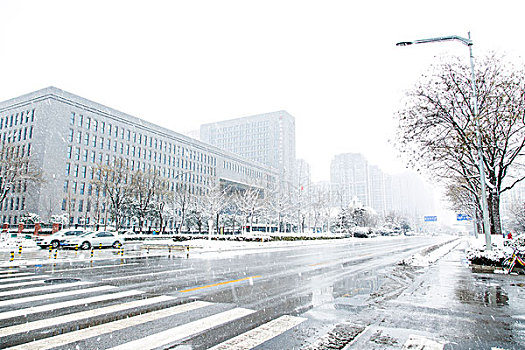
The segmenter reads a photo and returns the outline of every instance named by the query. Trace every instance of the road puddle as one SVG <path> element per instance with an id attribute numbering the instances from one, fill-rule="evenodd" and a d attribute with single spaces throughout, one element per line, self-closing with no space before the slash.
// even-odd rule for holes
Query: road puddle
<path id="1" fill-rule="evenodd" d="M 474 286 L 471 289 L 467 288 L 456 289 L 455 293 L 456 297 L 460 302 L 470 304 L 480 304 L 487 307 L 499 307 L 508 305 L 509 298 L 505 290 L 498 285 L 477 285 L 479 286 Z"/>

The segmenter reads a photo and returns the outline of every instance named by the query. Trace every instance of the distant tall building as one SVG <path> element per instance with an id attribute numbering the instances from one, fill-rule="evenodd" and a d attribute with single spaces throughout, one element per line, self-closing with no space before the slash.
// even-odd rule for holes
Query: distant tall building
<path id="1" fill-rule="evenodd" d="M 253 161 L 275 168 L 280 173 L 281 187 L 288 189 L 294 188 L 296 184 L 294 179 L 296 160 L 295 131 L 295 118 L 284 110 L 275 112 L 256 115 L 201 125 L 200 132 L 200 137 L 202 141 L 236 154 Z"/>
<path id="2" fill-rule="evenodd" d="M 333 190 L 334 205 L 344 207 L 358 202 L 362 205 L 373 208 L 378 214 L 383 215 L 393 212 L 410 218 L 414 220 L 422 219 L 424 215 L 434 215 L 434 200 L 432 192 L 427 188 L 419 176 L 410 172 L 394 175 L 385 174 L 379 167 L 369 164 L 363 155 L 355 153 L 347 153 L 334 156 L 331 165 L 331 179 Z"/>
<path id="3" fill-rule="evenodd" d="M 360 154 L 354 153 L 346 153 L 335 156 L 331 163 L 331 168 L 330 172 L 331 182 L 337 185 L 342 206 L 347 206 L 352 202 L 354 196 L 365 206 L 371 206 L 371 201 L 369 177 L 369 168 L 367 160 Z"/>
<path id="4" fill-rule="evenodd" d="M 296 164 L 296 168 L 298 185 L 302 190 L 307 189 L 309 189 L 311 185 L 311 172 L 310 165 L 303 159 L 298 159 Z"/>
<path id="5" fill-rule="evenodd" d="M 369 174 L 370 196 L 370 206 L 379 214 L 383 215 L 387 213 L 387 192 L 385 178 L 386 177 L 382 170 L 378 166 L 372 165 L 369 168 Z"/>
<path id="6" fill-rule="evenodd" d="M 403 173 L 391 176 L 390 188 L 386 190 L 392 194 L 392 207 L 387 207 L 387 211 L 393 211 L 401 215 L 411 218 L 422 220 L 424 216 L 436 215 L 435 210 L 433 192 L 425 185 L 420 176 L 410 172 Z"/>

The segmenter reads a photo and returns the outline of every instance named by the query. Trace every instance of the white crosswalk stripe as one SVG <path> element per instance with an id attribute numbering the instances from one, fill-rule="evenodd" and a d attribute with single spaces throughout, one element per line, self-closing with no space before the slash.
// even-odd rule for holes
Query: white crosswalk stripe
<path id="1" fill-rule="evenodd" d="M 6 270 L 4 271 L 0 271 L 0 277 L 7 277 L 4 275 L 11 276 L 19 276 L 34 275 L 33 273 L 21 272 L 17 271 L 19 270 L 15 270 L 9 271 L 11 270 Z"/>
<path id="2" fill-rule="evenodd" d="M 22 295 L 25 293 L 29 293 L 47 291 L 57 289 L 63 289 L 71 287 L 88 285 L 93 283 L 91 282 L 80 282 L 76 282 L 60 284 L 47 285 L 45 286 L 28 288 L 5 291 L 0 293 L 0 297 L 8 296 L 13 295 Z"/>
<path id="3" fill-rule="evenodd" d="M 45 282 L 41 281 L 26 281 L 22 282 L 17 282 L 2 284 L 0 284 L 0 289 L 5 289 L 14 287 L 18 287 L 32 285 L 42 284 Z"/>
<path id="4" fill-rule="evenodd" d="M 40 350 L 49 349 L 79 341 L 92 337 L 124 329 L 130 327 L 142 324 L 162 318 L 197 309 L 209 305 L 210 303 L 199 301 L 176 306 L 120 320 L 72 332 L 67 333 L 52 337 L 12 347 L 8 349 L 15 349 Z"/>
<path id="5" fill-rule="evenodd" d="M 81 282 L 61 283 L 38 286 L 33 285 L 42 283 L 51 276 L 28 273 L 21 273 L 17 275 L 6 275 L 4 279 L 0 278 L 0 289 L 18 287 L 14 290 L 0 291 L 0 297 L 9 299 L 0 301 L 0 308 L 4 308 L 0 315 L 0 348 L 13 345 L 8 349 L 50 349 L 63 346 L 74 348 L 88 348 L 101 337 L 105 337 L 110 342 L 97 344 L 101 349 L 111 347 L 112 350 L 135 349 L 157 349 L 204 334 L 208 330 L 239 321 L 257 311 L 226 304 L 197 301 L 172 306 L 180 296 L 163 295 L 159 296 L 149 296 L 143 291 L 107 285 L 92 286 L 93 282 Z M 231 349 L 238 350 L 256 347 L 282 334 L 305 321 L 305 318 L 285 315 L 239 335 L 232 333 L 233 338 L 213 347 L 214 350 Z M 101 279 L 106 281 L 155 276 L 167 276 L 171 274 L 191 269 L 161 271 Z M 142 338 L 137 338 L 141 331 L 135 334 L 135 330 L 147 329 Z M 21 317 L 36 315 L 25 322 Z M 129 332 L 132 337 L 123 336 Z"/>
<path id="6" fill-rule="evenodd" d="M 5 282 L 19 281 L 23 280 L 38 279 L 42 279 L 50 277 L 47 275 L 38 275 L 31 274 L 31 276 L 16 277 L 12 277 L 8 278 L 0 279 L 0 287 L 2 287 L 3 286 Z"/>
<path id="7" fill-rule="evenodd" d="M 150 273 L 146 273 L 134 275 L 127 275 L 118 277 L 104 278 L 103 281 L 104 281 L 125 280 L 144 277 L 152 276 L 156 276 L 160 275 L 177 273 L 186 271 L 193 270 L 192 268 L 188 268 L 186 269 L 174 270 L 170 270 L 158 272 Z"/>
<path id="8" fill-rule="evenodd" d="M 47 300 L 70 296 L 105 291 L 118 288 L 114 286 L 99 286 L 90 288 L 74 290 L 70 291 L 42 294 L 34 296 L 17 298 L 0 301 L 0 308 L 5 306 L 38 301 L 43 300 Z"/>
<path id="9" fill-rule="evenodd" d="M 298 325 L 307 319 L 304 318 L 285 315 L 280 317 L 254 329 L 240 335 L 213 347 L 209 350 L 240 350 L 251 349 L 273 338 Z"/>
<path id="10" fill-rule="evenodd" d="M 140 263 L 126 263 L 124 264 L 111 265 L 107 265 L 88 267 L 83 267 L 71 269 L 72 268 L 68 269 L 52 270 L 51 272 L 55 273 L 62 272 L 72 272 L 86 270 L 92 270 L 99 269 L 112 268 L 126 266 L 134 265 L 138 265 Z"/>
<path id="11" fill-rule="evenodd" d="M 4 312 L 0 313 L 0 320 L 32 314 L 42 312 L 81 305 L 85 305 L 98 302 L 138 295 L 143 293 L 142 291 L 132 290 L 110 294 L 106 294 L 98 296 L 73 300 L 69 301 L 51 304 L 42 305 L 40 306 L 27 308 Z"/>
<path id="12" fill-rule="evenodd" d="M 159 296 L 145 299 L 137 300 L 125 303 L 113 305 L 96 309 L 69 314 L 52 318 L 35 321 L 12 326 L 0 328 L 0 337 L 10 336 L 18 333 L 22 333 L 47 327 L 56 326 L 70 322 L 83 320 L 103 315 L 140 307 L 148 306 L 167 301 L 173 300 L 173 297 L 165 296 Z"/>
<path id="13" fill-rule="evenodd" d="M 157 333 L 151 335 L 135 341 L 129 342 L 110 349 L 113 350 L 133 350 L 138 349 L 145 350 L 154 349 L 194 335 L 217 326 L 243 317 L 255 312 L 256 311 L 252 310 L 241 308 L 237 308 L 230 310 L 195 321 Z"/>

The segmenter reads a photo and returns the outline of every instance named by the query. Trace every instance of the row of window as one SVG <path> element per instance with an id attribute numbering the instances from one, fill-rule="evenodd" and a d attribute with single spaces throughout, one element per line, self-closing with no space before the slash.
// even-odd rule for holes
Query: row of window
<path id="1" fill-rule="evenodd" d="M 223 168 L 228 170 L 234 172 L 248 176 L 258 178 L 262 178 L 262 173 L 259 171 L 254 170 L 238 164 L 238 163 L 227 161 L 223 161 Z"/>
<path id="2" fill-rule="evenodd" d="M 204 185 L 205 186 L 209 186 L 210 182 L 210 178 L 205 175 L 193 173 L 177 171 L 175 169 L 165 168 L 158 168 L 154 165 L 144 163 L 136 162 L 135 161 L 126 159 L 125 162 L 132 171 L 138 170 L 147 171 L 158 171 L 161 176 L 168 179 L 179 179 L 185 182 Z M 66 163 L 65 174 L 68 177 L 82 178 L 92 180 L 96 177 L 100 179 L 100 169 L 95 175 L 95 168 L 91 166 L 83 165 L 75 163 Z M 103 164 L 110 165 L 109 159 L 109 155 L 106 155 L 106 160 Z M 115 165 L 117 161 L 116 157 L 112 158 L 111 165 Z M 196 171 L 194 162 L 193 164 L 194 168 L 189 170 Z M 103 154 L 99 154 L 101 158 Z M 174 186 L 172 182 L 172 187 Z"/>
<path id="3" fill-rule="evenodd" d="M 214 166 L 216 166 L 216 161 L 215 157 L 178 145 L 175 145 L 168 142 L 141 134 L 122 127 L 101 121 L 101 122 L 79 114 L 72 112 L 70 121 L 71 125 L 84 128 L 93 132 L 98 132 L 103 135 L 98 135 L 100 137 L 105 134 L 116 139 L 124 140 L 139 145 L 148 146 L 157 150 L 198 161 Z M 78 144 L 83 143 L 87 146 L 90 142 L 90 133 L 85 133 L 83 138 L 81 130 L 70 129 L 69 134 L 69 140 L 71 143 L 75 139 Z M 97 134 L 92 136 L 91 142 L 93 147 L 96 147 L 97 141 Z M 104 137 L 99 142 L 99 147 L 104 147 Z M 106 139 L 106 146 L 111 143 L 111 139 Z"/>
<path id="4" fill-rule="evenodd" d="M 8 143 L 25 140 L 32 139 L 33 133 L 33 126 L 28 126 L 30 127 L 26 127 L 2 133 L 1 138 L 2 142 L 8 142 Z"/>
<path id="5" fill-rule="evenodd" d="M 175 161 L 178 167 L 182 167 L 179 164 L 185 160 L 178 159 L 184 155 L 184 149 L 185 148 L 181 148 L 183 151 L 181 152 L 182 156 L 177 157 L 169 155 L 143 148 L 134 145 L 126 144 L 101 137 L 97 138 L 97 135 L 90 135 L 86 133 L 82 137 L 82 132 L 78 131 L 76 133 L 76 137 L 73 129 L 70 129 L 68 139 L 69 143 L 76 139 L 76 143 L 98 149 L 111 151 L 125 155 L 164 164 L 175 166 Z M 187 158 L 200 161 L 205 164 L 211 164 L 211 166 L 206 165 L 207 173 L 211 173 L 211 167 L 216 166 L 216 159 L 213 157 L 204 155 L 199 153 L 201 156 Z M 68 148 L 68 157 L 70 157 L 74 146 L 69 145 Z M 80 151 L 80 147 L 76 147 L 76 150 Z M 198 152 L 189 152 L 195 154 Z"/>
<path id="6" fill-rule="evenodd" d="M 0 130 L 4 128 L 6 128 L 29 123 L 30 122 L 34 122 L 34 114 L 35 110 L 33 109 L 31 110 L 24 111 L 17 113 L 12 114 L 9 116 L 1 117 L 0 120 Z"/>
<path id="7" fill-rule="evenodd" d="M 0 211 L 25 210 L 25 197 L 7 197 L 0 205 Z"/>

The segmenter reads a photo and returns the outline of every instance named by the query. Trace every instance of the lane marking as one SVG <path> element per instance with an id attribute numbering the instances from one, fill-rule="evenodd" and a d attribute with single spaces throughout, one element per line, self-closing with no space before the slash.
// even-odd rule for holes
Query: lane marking
<path id="1" fill-rule="evenodd" d="M 29 281 L 25 282 L 19 282 L 4 284 L 0 284 L 0 289 L 5 289 L 13 287 L 18 287 L 23 286 L 40 284 L 45 283 L 42 281 Z"/>
<path id="2" fill-rule="evenodd" d="M 25 280 L 35 279 L 44 278 L 44 279 L 49 277 L 51 276 L 45 275 L 31 275 L 33 276 L 17 277 L 12 277 L 8 278 L 0 279 L 0 288 L 3 287 L 3 283 L 6 282 L 18 281 Z"/>
<path id="3" fill-rule="evenodd" d="M 28 350 L 45 350 L 84 340 L 85 339 L 121 330 L 148 322 L 204 307 L 213 304 L 207 302 L 199 301 L 184 304 L 161 310 L 143 314 L 83 329 L 43 339 L 9 348 L 9 349 Z"/>
<path id="4" fill-rule="evenodd" d="M 165 331 L 153 334 L 149 336 L 114 347 L 108 350 L 135 350 L 137 349 L 146 350 L 158 348 L 164 346 L 182 339 L 188 338 L 204 331 L 246 316 L 255 312 L 254 310 L 239 308 L 233 309 L 182 325 L 169 329 Z"/>
<path id="5" fill-rule="evenodd" d="M 115 289 L 119 287 L 111 286 L 107 285 L 107 286 L 92 287 L 92 288 L 73 290 L 71 291 L 42 294 L 34 296 L 26 297 L 11 299 L 0 301 L 0 307 L 17 304 L 50 299 L 81 294 L 93 293 L 94 292 L 105 291 L 111 289 Z"/>
<path id="6" fill-rule="evenodd" d="M 294 255 L 290 255 L 284 257 L 288 258 L 303 257 L 307 256 L 318 255 L 321 253 L 317 252 L 316 253 L 302 254 Z"/>
<path id="7" fill-rule="evenodd" d="M 122 311 L 151 305 L 162 302 L 173 300 L 176 298 L 168 296 L 160 296 L 145 299 L 137 300 L 125 303 L 107 306 L 100 308 L 59 316 L 52 318 L 39 320 L 3 328 L 0 328 L 0 337 L 4 337 L 19 333 L 23 333 L 51 326 L 57 326 L 61 324 L 65 324 L 79 320 L 86 319 Z"/>
<path id="8" fill-rule="evenodd" d="M 285 315 L 278 318 L 240 335 L 230 339 L 211 348 L 208 350 L 240 350 L 251 349 L 285 332 L 307 320 L 306 318 L 297 317 Z"/>
<path id="9" fill-rule="evenodd" d="M 89 270 L 96 269 L 109 268 L 125 266 L 133 265 L 137 265 L 140 263 L 125 263 L 127 264 L 111 265 L 98 266 L 90 267 L 83 267 L 70 269 L 54 270 L 49 271 L 53 273 L 60 272 L 73 272 L 81 270 Z"/>
<path id="10" fill-rule="evenodd" d="M 179 291 L 179 292 L 183 293 L 193 291 L 202 289 L 209 288 L 222 285 L 239 282 L 242 281 L 249 280 L 262 277 L 261 275 L 256 275 L 258 276 L 253 276 L 235 280 L 222 282 L 208 285 L 204 286 L 197 287 Z"/>
<path id="11" fill-rule="evenodd" d="M 130 279 L 140 277 L 154 276 L 159 275 L 173 273 L 191 270 L 193 270 L 193 268 L 186 268 L 188 269 L 174 270 L 170 270 L 152 273 L 148 273 L 133 275 L 128 275 L 119 277 L 105 278 L 104 277 L 103 281 L 109 281 L 125 279 Z"/>
<path id="12" fill-rule="evenodd" d="M 111 294 L 107 294 L 86 298 L 79 299 L 51 304 L 41 305 L 41 306 L 25 308 L 11 311 L 4 312 L 0 313 L 0 320 L 32 314 L 41 312 L 48 311 L 76 306 L 85 304 L 85 305 L 102 301 L 105 301 L 139 295 L 144 293 L 143 291 L 133 290 L 130 290 Z"/>
<path id="13" fill-rule="evenodd" d="M 91 284 L 94 282 L 72 282 L 74 283 L 55 284 L 53 285 L 29 288 L 19 289 L 1 292 L 0 293 L 0 297 L 14 295 L 20 295 L 26 293 L 38 292 L 43 291 L 58 289 L 62 289 L 70 287 L 81 286 Z"/>
<path id="14" fill-rule="evenodd" d="M 18 276 L 33 275 L 33 273 L 24 272 L 20 272 L 17 270 L 15 270 L 11 271 L 7 270 L 5 271 L 0 271 L 0 274 L 5 275 L 14 276 Z M 5 276 L 0 276 L 1 277 L 7 277 Z"/>

